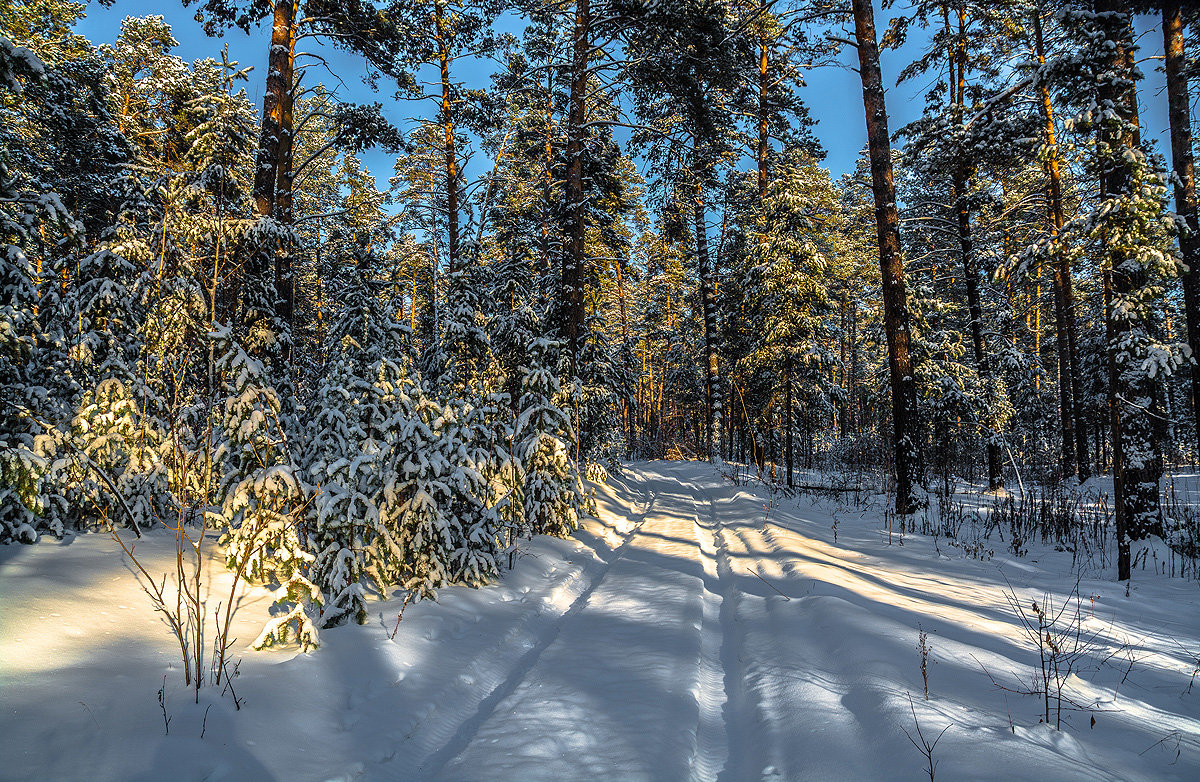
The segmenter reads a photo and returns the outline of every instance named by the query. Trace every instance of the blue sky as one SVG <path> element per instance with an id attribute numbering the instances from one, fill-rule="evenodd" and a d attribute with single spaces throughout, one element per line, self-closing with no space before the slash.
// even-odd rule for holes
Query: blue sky
<path id="1" fill-rule="evenodd" d="M 248 35 L 234 29 L 222 39 L 207 38 L 194 18 L 194 8 L 185 8 L 179 0 L 118 0 L 108 9 L 92 3 L 76 30 L 95 44 L 112 42 L 119 33 L 121 20 L 130 15 L 163 14 L 180 44 L 176 53 L 186 60 L 219 56 L 221 46 L 228 43 L 231 59 L 255 68 L 245 89 L 252 100 L 260 109 L 269 34 L 265 26 Z M 855 53 L 848 48 L 841 54 L 841 66 L 829 66 L 805 71 L 807 85 L 802 94 L 813 116 L 819 120 L 814 132 L 829 154 L 824 162 L 835 178 L 852 170 L 866 139 L 859 75 L 846 65 L 856 61 Z M 1151 17 L 1139 17 L 1135 22 L 1139 32 L 1143 75 L 1140 106 L 1144 137 L 1158 140 L 1158 151 L 1169 155 L 1168 122 L 1162 75 L 1156 69 L 1162 52 L 1162 40 Z M 430 109 L 420 105 L 393 102 L 387 85 L 382 82 L 380 92 L 372 93 L 361 81 L 366 72 L 361 59 L 348 54 L 321 49 L 345 86 L 338 86 L 339 96 L 348 101 L 383 103 L 385 114 L 395 123 Z M 920 116 L 927 84 L 920 79 L 896 86 L 896 78 L 901 68 L 912 59 L 907 50 L 883 52 L 882 61 L 892 131 Z M 378 151 L 369 151 L 360 156 L 383 188 L 392 171 L 393 157 Z M 311 77 L 333 88 L 337 81 L 328 73 L 315 69 Z M 884 30 L 889 13 L 877 10 L 877 28 Z M 917 49 L 919 42 L 910 42 L 904 49 Z M 480 79 L 487 74 L 480 68 Z"/>

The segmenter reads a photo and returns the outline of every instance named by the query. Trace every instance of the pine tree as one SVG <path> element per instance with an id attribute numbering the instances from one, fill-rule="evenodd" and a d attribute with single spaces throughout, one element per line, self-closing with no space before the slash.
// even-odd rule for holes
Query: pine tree
<path id="1" fill-rule="evenodd" d="M 569 415 L 554 402 L 561 395 L 555 371 L 558 344 L 546 338 L 538 338 L 526 347 L 527 366 L 522 367 L 521 395 L 514 436 L 517 454 L 523 467 L 524 481 L 522 492 L 525 522 L 519 534 L 544 534 L 564 536 L 572 532 L 588 506 L 582 490 L 577 467 L 571 455 L 574 436 Z"/>
<path id="2" fill-rule="evenodd" d="M 371 585 L 380 594 L 394 581 L 398 565 L 404 557 L 396 531 L 385 524 L 388 504 L 385 463 L 391 438 L 381 423 L 407 413 L 405 391 L 407 331 L 392 319 L 385 300 L 380 295 L 377 273 L 378 260 L 363 235 L 355 245 L 354 257 L 345 259 L 329 281 L 331 313 L 321 384 L 310 407 L 312 419 L 306 450 L 314 456 L 307 472 L 317 491 L 307 520 L 314 558 L 309 577 L 324 592 L 322 620 L 327 628 L 351 616 L 360 624 L 366 621 L 366 588 Z"/>
<path id="3" fill-rule="evenodd" d="M 904 267 L 902 257 L 891 152 L 873 13 L 870 0 L 853 0 L 853 13 L 866 116 L 882 278 L 885 330 L 887 335 L 892 403 L 894 464 L 896 477 L 896 510 L 903 515 L 916 509 L 915 487 L 920 459 L 916 428 L 916 394 L 910 352 L 911 339 Z"/>
<path id="4" fill-rule="evenodd" d="M 1101 199 L 1094 211 L 1080 218 L 1080 229 L 1097 244 L 1105 274 L 1106 328 L 1118 547 L 1118 578 L 1125 581 L 1130 576 L 1130 543 L 1161 532 L 1160 481 L 1162 473 L 1162 449 L 1155 428 L 1162 378 L 1171 374 L 1182 362 L 1178 348 L 1155 339 L 1149 325 L 1155 303 L 1161 300 L 1166 282 L 1180 275 L 1179 260 L 1164 246 L 1162 226 L 1166 186 L 1152 169 L 1137 142 L 1137 112 L 1134 86 L 1139 75 L 1132 63 L 1131 16 L 1121 0 L 1097 0 L 1095 14 L 1074 14 L 1076 30 L 1103 53 L 1092 64 L 1096 100 L 1080 119 L 1097 129 L 1096 154 L 1100 169 Z"/>
<path id="5" fill-rule="evenodd" d="M 1196 453 L 1200 455 L 1200 360 L 1200 288 L 1200 213 L 1197 208 L 1193 144 L 1189 106 L 1189 77 L 1185 67 L 1182 6 L 1180 2 L 1162 2 L 1162 30 L 1164 38 L 1165 68 L 1171 138 L 1172 168 L 1176 211 L 1182 224 L 1178 227 L 1181 258 L 1186 267 L 1182 277 L 1188 340 L 1193 359 L 1191 366 L 1191 392 L 1196 423 L 1197 447 Z"/>
<path id="6" fill-rule="evenodd" d="M 63 527 L 56 522 L 47 527 L 41 518 L 44 512 L 41 481 L 48 464 L 35 447 L 40 424 L 31 416 L 44 402 L 34 371 L 40 333 L 34 313 L 37 298 L 35 270 L 25 249 L 36 240 L 38 227 L 72 231 L 76 228 L 56 194 L 32 191 L 28 177 L 14 167 L 13 140 L 8 132 L 0 131 L 0 278 L 0 542 L 34 542 L 41 530 L 60 535 Z M 45 64 L 30 50 L 0 36 L 0 116 L 11 116 L 11 106 L 22 98 L 27 82 L 45 78 Z"/>
<path id="7" fill-rule="evenodd" d="M 276 613 L 253 643 L 254 649 L 296 641 L 304 651 L 319 645 L 319 630 L 314 621 L 324 596 L 309 577 L 314 555 L 302 535 L 302 513 L 311 500 L 311 488 L 305 483 L 287 432 L 296 430 L 284 416 L 276 390 L 265 384 L 266 369 L 233 340 L 228 327 L 218 327 L 212 337 L 221 356 L 218 366 L 226 381 L 225 396 L 221 404 L 215 463 L 221 467 L 217 493 L 220 510 L 215 520 L 222 531 L 221 543 L 226 549 L 226 565 L 244 577 L 276 587 Z"/>
<path id="8" fill-rule="evenodd" d="M 700 311 L 702 315 L 706 412 L 704 452 L 713 460 L 719 460 L 725 411 L 724 388 L 720 375 L 719 318 L 716 295 L 718 275 L 709 245 L 708 197 L 721 167 L 733 156 L 733 117 L 730 106 L 738 81 L 737 37 L 729 34 L 723 7 L 700 4 L 649 10 L 646 24 L 633 40 L 633 53 L 639 63 L 633 70 L 639 112 L 643 121 L 670 139 L 669 150 L 658 151 L 658 156 L 673 156 L 684 163 L 674 171 L 664 172 L 673 179 L 668 186 L 687 194 L 694 241 L 694 256 L 699 284 Z M 688 51 L 706 50 L 705 59 L 689 58 Z"/>

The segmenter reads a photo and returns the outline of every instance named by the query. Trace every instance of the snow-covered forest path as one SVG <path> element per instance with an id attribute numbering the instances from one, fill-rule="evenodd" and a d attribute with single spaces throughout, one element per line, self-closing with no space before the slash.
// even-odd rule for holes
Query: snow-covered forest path
<path id="1" fill-rule="evenodd" d="M 919 778 L 923 761 L 904 733 L 916 734 L 911 707 L 933 735 L 948 725 L 938 769 L 956 778 L 1121 779 L 1137 778 L 1135 770 L 1078 750 L 1072 738 L 1040 726 L 1019 730 L 1000 715 L 1005 696 L 993 686 L 984 667 L 1002 679 L 1024 652 L 995 565 L 907 554 L 896 544 L 888 561 L 856 551 L 881 545 L 877 529 L 851 529 L 840 545 L 829 539 L 839 511 L 813 508 L 800 516 L 775 507 L 759 493 L 729 485 L 707 464 L 655 462 L 635 465 L 602 496 L 600 519 L 579 535 L 596 559 L 551 600 L 557 617 L 527 639 L 528 653 L 487 681 L 487 695 L 443 744 L 443 730 L 429 734 L 440 747 L 416 766 L 421 779 L 799 780 Z M 916 642 L 921 628 L 929 632 L 936 662 L 931 697 L 942 684 L 954 697 L 925 704 Z M 1145 746 L 1181 727 L 1200 739 L 1200 723 L 1149 711 Z"/>
<path id="2" fill-rule="evenodd" d="M 1200 769 L 1200 686 L 1187 690 L 1200 642 L 1195 582 L 1144 577 L 1130 598 L 1103 573 L 1079 583 L 1095 654 L 1068 679 L 1069 696 L 1088 711 L 1067 711 L 1061 732 L 1039 722 L 1042 699 L 999 690 L 991 679 L 1020 691 L 1037 671 L 1038 652 L 1022 635 L 1004 593 L 1011 588 L 1023 600 L 1058 599 L 1074 588 L 1070 554 L 1045 550 L 1021 559 L 974 560 L 916 535 L 889 543 L 878 510 L 794 498 L 773 502 L 765 491 L 731 485 L 707 463 L 648 462 L 633 465 L 597 489 L 598 518 L 586 521 L 573 540 L 539 539 L 528 544 L 499 584 L 484 589 L 445 589 L 438 602 L 410 606 L 391 641 L 399 600 L 387 601 L 369 626 L 327 630 L 316 654 L 242 652 L 239 711 L 213 692 L 196 707 L 176 681 L 170 637 L 156 623 L 110 540 L 97 536 L 0 551 L 0 779 L 78 779 L 648 780 L 912 780 L 928 777 L 907 734 L 934 739 L 946 728 L 934 753 L 938 779 L 1192 780 Z M 239 638 L 252 638 L 266 598 L 251 590 L 239 614 Z M 928 632 L 930 700 L 925 701 L 917 634 Z M 169 565 L 169 539 L 149 537 L 140 549 Z M 168 675 L 169 735 L 154 692 Z"/>

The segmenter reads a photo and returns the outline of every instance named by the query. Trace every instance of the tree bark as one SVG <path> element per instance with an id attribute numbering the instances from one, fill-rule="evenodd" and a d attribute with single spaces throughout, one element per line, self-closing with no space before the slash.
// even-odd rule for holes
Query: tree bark
<path id="1" fill-rule="evenodd" d="M 790 369 L 785 368 L 784 375 L 784 402 L 785 408 L 784 423 L 785 427 L 784 440 L 784 458 L 787 486 L 791 488 L 794 484 L 793 471 L 793 431 L 794 427 L 793 412 L 792 381 Z"/>
<path id="2" fill-rule="evenodd" d="M 1060 422 L 1062 427 L 1061 456 L 1064 476 L 1078 475 L 1082 481 L 1089 476 L 1086 424 L 1082 414 L 1082 389 L 1077 350 L 1077 331 L 1074 316 L 1075 303 L 1072 276 L 1068 256 L 1056 248 L 1055 252 L 1053 281 L 1055 295 L 1056 333 L 1059 373 Z M 1048 152 L 1044 167 L 1047 177 L 1048 210 L 1053 237 L 1056 243 L 1066 222 L 1062 194 L 1060 163 L 1057 149 L 1053 106 L 1048 88 L 1041 83 L 1039 93 L 1044 125 L 1044 139 Z M 1046 63 L 1041 13 L 1040 8 L 1034 10 L 1033 19 L 1036 56 L 1040 64 Z"/>
<path id="3" fill-rule="evenodd" d="M 983 314 L 971 232 L 968 196 L 972 167 L 967 149 L 959 149 L 953 179 L 953 196 L 961 258 L 967 295 L 969 323 L 977 371 L 981 381 L 990 386 L 990 369 L 983 332 Z M 949 44 L 948 51 L 952 116 L 965 141 L 966 129 L 963 125 L 965 104 L 967 63 L 965 30 L 966 24 L 965 8 L 961 7 L 957 10 L 959 34 L 957 40 L 951 39 L 948 8 L 943 5 L 943 18 Z M 996 491 L 1003 487 L 1002 461 L 999 444 L 994 440 L 1000 434 L 986 427 L 986 455 L 989 491 Z"/>
<path id="4" fill-rule="evenodd" d="M 554 99 L 553 71 L 548 60 L 547 67 L 546 101 L 543 122 L 543 147 L 542 152 L 544 169 L 542 179 L 542 213 L 540 242 L 541 274 L 548 278 L 552 267 L 550 247 L 551 239 L 550 221 L 554 210 L 554 205 L 552 200 L 554 175 L 553 135 Z"/>
<path id="5" fill-rule="evenodd" d="M 279 224 L 290 229 L 294 222 L 293 168 L 295 87 L 294 82 L 294 57 L 297 29 L 295 22 L 296 12 L 296 1 L 291 0 L 291 23 L 288 34 L 286 69 L 284 76 L 284 89 L 280 104 L 280 130 L 276 192 L 275 217 Z M 291 333 L 295 318 L 295 282 L 292 245 L 290 241 L 282 243 L 275 255 L 275 312 L 277 321 L 285 330 L 281 344 L 281 358 L 284 366 L 291 367 L 294 346 Z"/>
<path id="6" fill-rule="evenodd" d="M 694 211 L 696 248 L 704 331 L 705 365 L 705 384 L 707 407 L 706 425 L 707 453 L 710 460 L 719 460 L 721 452 L 720 446 L 723 414 L 723 404 L 719 373 L 717 342 L 717 324 L 714 283 L 708 246 L 705 202 L 703 185 L 697 180 L 694 195 Z"/>
<path id="7" fill-rule="evenodd" d="M 991 374 L 982 327 L 982 306 L 972 241 L 969 210 L 966 200 L 966 178 L 960 167 L 955 178 L 956 206 L 958 232 L 967 294 L 971 334 L 977 369 L 982 382 L 990 384 Z M 995 492 L 1004 486 L 1000 445 L 993 439 L 1000 434 L 989 429 L 987 433 L 986 454 L 988 473 L 988 489 Z"/>
<path id="8" fill-rule="evenodd" d="M 439 118 L 443 133 L 447 226 L 447 269 L 452 276 L 459 269 L 459 175 L 457 163 L 455 124 L 453 118 L 452 88 L 449 69 L 450 59 L 443 2 L 439 0 L 434 3 L 434 20 L 441 93 Z"/>
<path id="9" fill-rule="evenodd" d="M 1155 395 L 1152 383 L 1126 347 L 1137 340 L 1148 324 L 1118 301 L 1137 294 L 1146 282 L 1144 268 L 1126 252 L 1112 248 L 1107 318 L 1108 358 L 1112 428 L 1119 580 L 1130 578 L 1130 541 L 1142 539 L 1155 532 L 1160 519 L 1159 484 L 1161 457 L 1150 411 Z M 1102 111 L 1110 113 L 1100 128 L 1102 197 L 1109 198 L 1124 196 L 1133 189 L 1133 156 L 1126 152 L 1137 149 L 1137 109 L 1132 72 L 1130 16 L 1123 0 L 1096 0 L 1095 8 L 1104 38 L 1115 43 L 1106 76 L 1098 83 L 1097 98 Z M 1116 213 L 1112 219 L 1126 219 Z"/>
<path id="10" fill-rule="evenodd" d="M 902 258 L 889 134 L 872 5 L 870 0 L 852 0 L 867 129 L 881 269 L 885 332 L 887 336 L 894 436 L 893 440 L 897 514 L 913 513 L 917 506 L 914 492 L 918 468 L 916 390 L 910 354 L 910 334 L 905 275 Z"/>
<path id="11" fill-rule="evenodd" d="M 571 377 L 578 378 L 580 371 L 579 363 L 580 343 L 584 328 L 584 297 L 583 284 L 585 261 L 585 248 L 586 215 L 582 164 L 586 116 L 586 103 L 590 48 L 590 0 L 576 0 L 569 88 L 569 105 L 567 121 L 567 166 L 565 188 L 566 207 L 568 214 L 566 251 L 563 256 L 561 302 L 565 321 Z"/>
<path id="12" fill-rule="evenodd" d="M 1182 279 L 1188 340 L 1194 359 L 1200 360 L 1200 242 L 1190 120 L 1188 84 L 1184 69 L 1181 5 L 1177 0 L 1163 4 L 1163 27 L 1166 77 L 1176 211 L 1187 225 L 1180 230 L 1179 245 L 1183 261 L 1187 267 Z M 1200 457 L 1200 364 L 1192 363 L 1191 368 L 1191 390 L 1194 414 L 1196 418 L 1196 454 Z"/>
<path id="13" fill-rule="evenodd" d="M 757 185 L 761 208 L 767 198 L 768 180 L 769 130 L 767 119 L 770 74 L 767 41 L 760 25 L 759 63 L 758 72 L 758 107 L 757 128 L 758 134 L 756 150 L 757 174 Z"/>
<path id="14" fill-rule="evenodd" d="M 252 195 L 257 217 L 280 220 L 279 197 L 281 183 L 286 189 L 285 205 L 290 217 L 291 207 L 292 91 L 293 87 L 297 5 L 296 0 L 281 0 L 274 5 L 273 24 L 264 97 L 263 114 Z M 279 325 L 287 330 L 293 311 L 290 247 L 277 246 L 256 248 L 248 263 L 244 320 L 250 329 L 258 328 L 273 316 L 281 317 Z M 285 367 L 290 360 L 290 336 L 276 335 L 280 345 L 276 354 Z M 273 294 L 274 301 L 263 300 Z"/>

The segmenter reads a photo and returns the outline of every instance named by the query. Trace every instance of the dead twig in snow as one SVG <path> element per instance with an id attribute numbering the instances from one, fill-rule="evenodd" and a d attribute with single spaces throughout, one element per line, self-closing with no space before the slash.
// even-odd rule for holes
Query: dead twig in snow
<path id="1" fill-rule="evenodd" d="M 950 725 L 945 726 L 935 739 L 931 743 L 924 737 L 916 712 L 911 693 L 907 693 L 910 703 L 910 710 L 913 716 L 918 739 L 914 739 L 907 729 L 901 727 L 906 736 L 910 741 L 922 754 L 926 758 L 927 764 L 925 770 L 928 774 L 930 782 L 934 782 L 937 762 L 933 758 L 934 750 L 945 732 L 949 729 Z"/>

